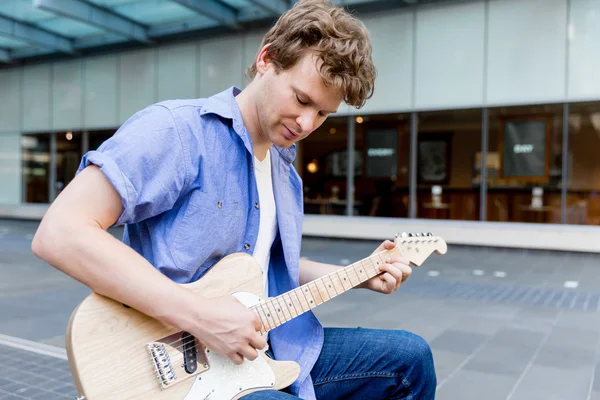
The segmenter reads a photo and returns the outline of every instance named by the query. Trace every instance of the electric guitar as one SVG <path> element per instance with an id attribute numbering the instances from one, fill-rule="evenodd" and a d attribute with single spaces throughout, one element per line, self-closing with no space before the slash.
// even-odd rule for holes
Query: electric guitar
<path id="1" fill-rule="evenodd" d="M 301 367 L 294 361 L 274 361 L 261 350 L 257 359 L 238 365 L 212 351 L 188 333 L 178 330 L 109 298 L 93 293 L 75 309 L 68 324 L 66 342 L 68 360 L 80 400 L 136 400 L 233 400 L 258 390 L 286 388 L 297 379 Z M 237 253 L 226 256 L 216 264 L 197 282 L 181 285 L 205 298 L 231 294 L 260 316 L 262 323 L 261 333 L 265 333 L 284 323 L 381 273 L 379 267 L 396 252 L 416 266 L 420 266 L 433 252 L 445 254 L 448 247 L 443 239 L 429 234 L 404 234 L 396 236 L 394 249 L 380 252 L 332 273 L 276 297 L 264 299 L 262 271 L 255 259 L 244 253 Z"/>

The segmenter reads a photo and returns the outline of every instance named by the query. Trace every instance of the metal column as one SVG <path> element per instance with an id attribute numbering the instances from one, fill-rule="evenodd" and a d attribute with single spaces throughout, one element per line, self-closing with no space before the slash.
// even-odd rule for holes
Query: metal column
<path id="1" fill-rule="evenodd" d="M 486 221 L 487 217 L 487 162 L 486 164 L 488 148 L 488 108 L 482 108 L 482 119 L 481 142 L 481 155 L 480 178 L 480 221 Z"/>
<path id="2" fill-rule="evenodd" d="M 410 134 L 409 177 L 409 218 L 416 218 L 417 210 L 417 156 L 418 116 L 416 112 L 412 112 L 411 115 Z"/>
<path id="3" fill-rule="evenodd" d="M 347 175 L 347 192 L 346 196 L 347 200 L 347 205 L 346 214 L 349 216 L 353 216 L 354 204 L 354 166 L 355 162 L 354 158 L 355 140 L 355 121 L 354 117 L 350 116 L 348 118 L 347 147 L 348 156 Z"/>
<path id="4" fill-rule="evenodd" d="M 561 224 L 567 224 L 567 196 L 568 172 L 569 138 L 569 104 L 565 103 L 563 106 L 563 126 L 562 132 L 563 136 L 562 147 L 562 164 L 561 173 L 562 177 L 561 182 Z"/>
<path id="5" fill-rule="evenodd" d="M 56 132 L 50 132 L 50 143 L 49 154 L 50 158 L 49 167 L 49 176 L 48 197 L 49 203 L 51 203 L 55 200 L 56 196 L 56 179 L 57 157 L 57 141 Z"/>

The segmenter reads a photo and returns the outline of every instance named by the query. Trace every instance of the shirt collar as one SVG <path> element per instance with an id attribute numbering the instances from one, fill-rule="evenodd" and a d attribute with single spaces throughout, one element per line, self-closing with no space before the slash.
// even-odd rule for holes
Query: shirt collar
<path id="1" fill-rule="evenodd" d="M 250 138 L 242 119 L 241 113 L 235 98 L 242 90 L 235 86 L 229 88 L 208 98 L 201 110 L 200 115 L 204 115 L 210 113 L 220 116 L 220 117 L 232 120 L 232 125 L 234 130 L 242 139 L 250 153 L 253 154 L 252 145 Z M 273 147 L 285 162 L 289 164 L 296 158 L 296 144 L 288 148 L 282 148 L 274 145 Z"/>

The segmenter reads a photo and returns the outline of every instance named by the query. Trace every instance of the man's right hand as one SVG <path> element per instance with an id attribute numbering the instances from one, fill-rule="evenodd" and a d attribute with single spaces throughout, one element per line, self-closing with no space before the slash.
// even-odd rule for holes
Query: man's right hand
<path id="1" fill-rule="evenodd" d="M 236 364 L 241 364 L 244 357 L 251 361 L 258 357 L 257 350 L 265 349 L 266 339 L 260 332 L 262 325 L 260 318 L 257 314 L 245 306 L 233 296 L 227 295 L 214 298 L 201 298 L 200 304 L 198 308 L 198 318 L 188 331 L 207 347 L 221 355 L 229 358 Z"/>

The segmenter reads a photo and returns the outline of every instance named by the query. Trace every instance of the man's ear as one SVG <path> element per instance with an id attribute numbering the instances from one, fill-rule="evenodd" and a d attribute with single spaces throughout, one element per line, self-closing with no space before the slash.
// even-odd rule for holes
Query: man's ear
<path id="1" fill-rule="evenodd" d="M 268 69 L 271 64 L 271 62 L 269 58 L 268 50 L 271 45 L 270 43 L 263 46 L 260 50 L 257 55 L 256 64 L 256 69 L 258 74 L 263 75 Z"/>

